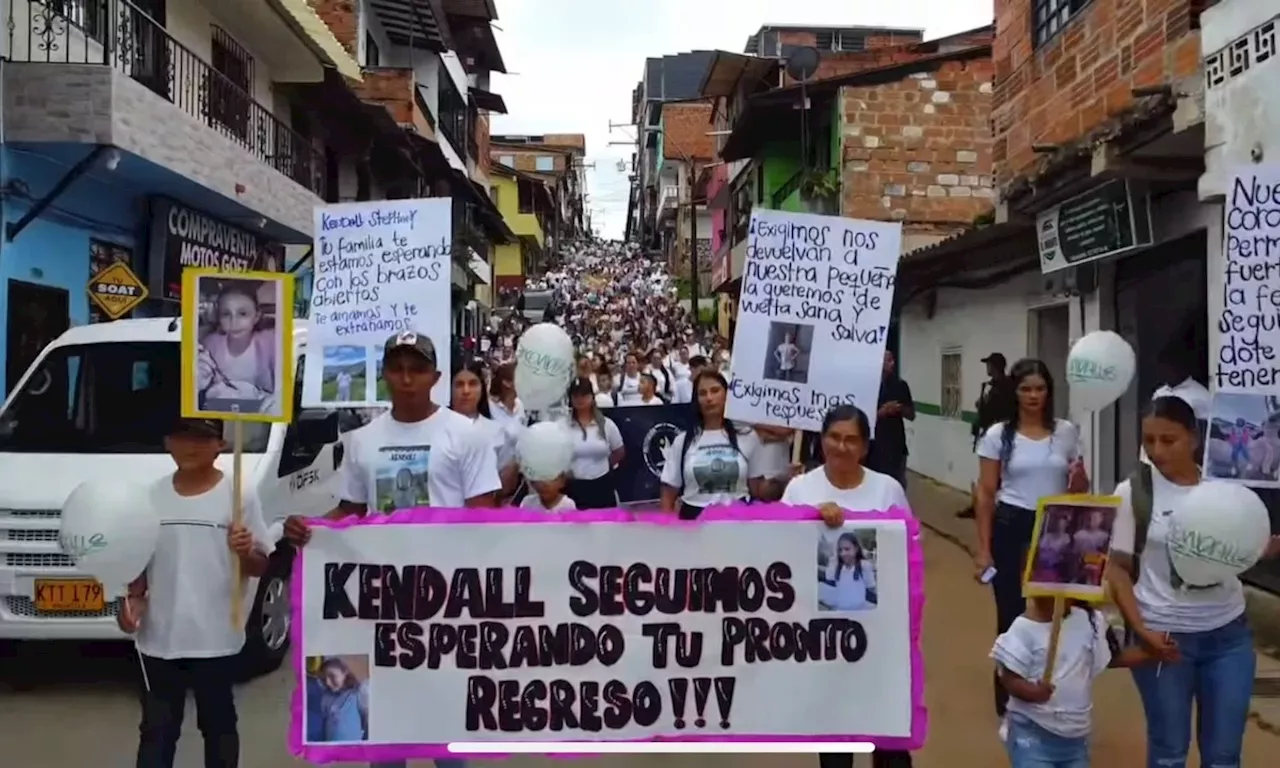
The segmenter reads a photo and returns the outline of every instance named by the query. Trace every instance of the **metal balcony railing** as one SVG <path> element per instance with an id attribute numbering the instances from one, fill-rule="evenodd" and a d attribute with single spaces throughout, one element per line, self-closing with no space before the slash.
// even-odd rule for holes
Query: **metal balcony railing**
<path id="1" fill-rule="evenodd" d="M 294 131 L 253 98 L 246 88 L 210 65 L 169 35 L 163 26 L 128 0 L 9 0 L 6 24 L 8 32 L 7 60 L 26 63 L 89 64 L 108 66 L 127 75 L 234 142 L 268 166 L 322 196 L 325 190 L 323 154 L 304 136 Z"/>

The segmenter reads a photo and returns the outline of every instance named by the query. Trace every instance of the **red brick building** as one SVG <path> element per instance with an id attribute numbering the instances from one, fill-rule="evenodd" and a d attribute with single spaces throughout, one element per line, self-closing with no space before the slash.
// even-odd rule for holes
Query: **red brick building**
<path id="1" fill-rule="evenodd" d="M 1179 387 L 1206 383 L 1208 324 L 1206 243 L 1221 238 L 1221 207 L 1201 204 L 1195 185 L 1203 170 L 1205 138 L 1202 116 L 1204 89 L 1199 23 L 1205 0 L 995 0 L 994 80 L 990 106 L 990 159 L 995 178 L 995 213 L 966 232 L 905 256 L 900 266 L 898 293 L 904 371 L 918 370 L 916 440 L 911 446 L 913 470 L 965 489 L 976 473 L 966 407 L 975 401 L 987 374 L 982 358 L 997 351 L 1010 361 L 1026 357 L 1042 360 L 1057 385 L 1054 414 L 1080 424 L 1082 454 L 1096 488 L 1113 488 L 1138 462 L 1140 411 L 1161 383 L 1161 371 L 1178 370 Z M 1135 350 L 1137 374 L 1125 395 L 1105 410 L 1087 413 L 1066 386 L 1066 359 L 1073 342 L 1087 333 L 1106 330 L 1120 334 Z"/>

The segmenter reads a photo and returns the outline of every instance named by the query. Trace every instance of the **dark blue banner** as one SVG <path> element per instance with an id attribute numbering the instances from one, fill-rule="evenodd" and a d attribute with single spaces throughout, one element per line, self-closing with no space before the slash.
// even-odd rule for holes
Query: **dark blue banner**
<path id="1" fill-rule="evenodd" d="M 666 449 L 680 433 L 692 427 L 694 418 L 693 404 L 675 404 L 659 406 L 626 406 L 606 409 L 602 412 L 617 424 L 625 446 L 625 459 L 614 472 L 615 484 L 621 503 L 653 501 L 660 497 L 660 480 Z"/>

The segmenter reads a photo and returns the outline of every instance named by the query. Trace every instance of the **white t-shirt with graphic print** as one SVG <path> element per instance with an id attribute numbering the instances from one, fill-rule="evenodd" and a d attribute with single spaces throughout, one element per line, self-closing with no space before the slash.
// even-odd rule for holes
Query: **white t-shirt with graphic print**
<path id="1" fill-rule="evenodd" d="M 395 421 L 388 411 L 349 435 L 346 457 L 341 470 L 341 500 L 367 504 L 369 511 L 385 513 L 417 507 L 460 508 L 469 499 L 500 490 L 495 443 L 491 433 L 479 427 L 467 417 L 446 408 L 440 408 L 427 419 L 412 423 Z"/>
<path id="2" fill-rule="evenodd" d="M 1144 621 L 1149 629 L 1158 632 L 1186 633 L 1205 632 L 1220 628 L 1239 617 L 1246 609 L 1241 581 L 1234 577 L 1210 588 L 1185 588 L 1173 569 L 1167 545 L 1170 530 L 1169 517 L 1179 501 L 1197 486 L 1180 486 L 1170 482 L 1152 468 L 1152 506 L 1146 541 L 1140 560 L 1140 572 L 1134 587 L 1134 595 Z M 1114 495 L 1122 498 L 1113 527 L 1111 546 L 1113 551 L 1132 555 L 1135 547 L 1136 526 L 1130 481 L 1126 480 L 1118 484 Z"/>
<path id="3" fill-rule="evenodd" d="M 747 479 L 765 476 L 765 468 L 761 462 L 760 440 L 753 430 L 748 429 L 737 434 L 738 451 L 734 451 L 724 430 L 705 431 L 698 434 L 685 456 L 682 479 L 680 459 L 688 432 L 679 434 L 667 448 L 661 479 L 663 485 L 681 490 L 681 497 L 684 503 L 697 507 L 734 503 L 748 498 Z"/>

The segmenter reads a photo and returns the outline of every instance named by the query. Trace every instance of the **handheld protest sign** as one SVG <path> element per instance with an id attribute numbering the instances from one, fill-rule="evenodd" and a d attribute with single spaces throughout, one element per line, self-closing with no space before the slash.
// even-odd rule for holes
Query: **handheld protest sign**
<path id="1" fill-rule="evenodd" d="M 1103 578 L 1109 555 L 1114 523 L 1121 498 L 1116 496 L 1098 496 L 1081 494 L 1046 497 L 1040 500 L 1023 575 L 1023 597 L 1056 597 L 1098 603 L 1104 600 Z"/>
<path id="2" fill-rule="evenodd" d="M 293 368 L 293 275 L 264 272 L 233 273 L 188 269 L 183 272 L 181 359 L 181 409 L 183 417 L 286 423 L 292 420 L 294 375 Z"/>
<path id="3" fill-rule="evenodd" d="M 758 209 L 752 211 L 732 355 L 726 415 L 735 421 L 818 432 L 824 415 L 834 406 L 852 404 L 867 413 L 872 438 L 894 296 L 902 236 L 901 223 Z"/>
<path id="4" fill-rule="evenodd" d="M 243 423 L 248 422 L 291 422 L 293 405 L 293 275 L 268 272 L 226 273 L 213 270 L 187 270 L 183 272 L 181 352 L 181 409 L 183 418 L 216 418 L 233 423 L 233 526 L 241 526 L 243 519 Z M 244 581 L 238 557 L 232 557 L 232 623 L 238 628 L 242 623 Z"/>
<path id="5" fill-rule="evenodd" d="M 1023 597 L 1052 597 L 1054 601 L 1052 625 L 1043 682 L 1050 683 L 1054 672 L 1058 645 L 1068 600 L 1077 600 L 1100 604 L 1107 598 L 1104 579 L 1116 514 L 1122 500 L 1116 496 L 1081 495 L 1046 497 L 1040 500 L 1023 576 Z"/>

